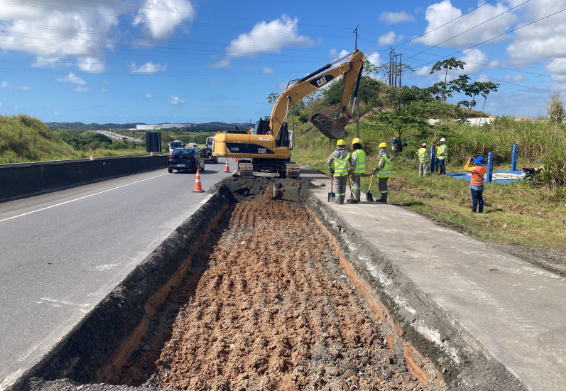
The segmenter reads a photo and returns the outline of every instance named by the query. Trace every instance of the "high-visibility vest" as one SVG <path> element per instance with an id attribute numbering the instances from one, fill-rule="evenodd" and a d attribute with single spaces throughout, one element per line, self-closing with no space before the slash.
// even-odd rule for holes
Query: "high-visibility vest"
<path id="1" fill-rule="evenodd" d="M 471 176 L 471 185 L 474 186 L 483 186 L 484 184 L 484 176 L 487 170 L 487 166 L 481 166 L 477 165 L 474 169 Z"/>
<path id="2" fill-rule="evenodd" d="M 377 177 L 380 178 L 389 178 L 391 175 L 390 166 L 391 168 L 391 159 L 386 156 L 387 155 L 382 155 L 382 159 L 383 157 L 385 161 L 385 163 L 382 169 L 380 169 L 377 173 Z"/>
<path id="3" fill-rule="evenodd" d="M 445 159 L 448 157 L 447 146 L 444 144 L 439 147 L 439 152 L 437 153 L 437 157 L 440 159 Z"/>
<path id="4" fill-rule="evenodd" d="M 361 174 L 365 173 L 365 169 L 366 157 L 365 152 L 361 149 L 359 149 L 353 152 L 357 157 L 356 161 L 356 165 L 354 168 L 353 173 L 356 174 Z"/>
<path id="5" fill-rule="evenodd" d="M 419 162 L 422 163 L 426 163 L 428 160 L 427 155 L 426 157 L 427 151 L 427 149 L 423 147 L 418 150 L 418 154 Z"/>
<path id="6" fill-rule="evenodd" d="M 340 159 L 334 157 L 333 160 L 334 176 L 343 176 L 348 174 L 348 169 L 347 165 L 351 154 L 347 154 L 346 158 Z"/>

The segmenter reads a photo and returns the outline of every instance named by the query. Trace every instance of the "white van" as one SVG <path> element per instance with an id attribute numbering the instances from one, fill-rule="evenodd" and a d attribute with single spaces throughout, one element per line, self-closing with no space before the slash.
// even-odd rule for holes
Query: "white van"
<path id="1" fill-rule="evenodd" d="M 171 142 L 170 142 L 168 146 L 169 146 L 169 153 L 171 153 L 177 148 L 182 148 L 186 145 L 181 141 L 179 140 L 175 140 Z"/>

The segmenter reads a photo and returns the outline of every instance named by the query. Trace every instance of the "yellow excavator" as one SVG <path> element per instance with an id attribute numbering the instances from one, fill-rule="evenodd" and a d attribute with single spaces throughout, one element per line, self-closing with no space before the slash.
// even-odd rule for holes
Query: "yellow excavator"
<path id="1" fill-rule="evenodd" d="M 327 137 L 333 139 L 343 138 L 346 126 L 352 118 L 352 112 L 355 106 L 363 65 L 364 54 L 358 50 L 341 58 L 296 81 L 285 90 L 278 98 L 272 110 L 271 118 L 269 122 L 260 119 L 256 124 L 253 133 L 237 130 L 232 133 L 217 133 L 214 137 L 212 156 L 218 157 L 238 158 L 238 175 L 243 176 L 253 176 L 253 172 L 262 172 L 279 173 L 280 177 L 298 178 L 300 174 L 300 166 L 290 161 L 290 151 L 292 147 L 288 130 L 287 119 L 289 111 L 296 103 L 338 77 L 344 74 L 343 87 L 338 117 L 333 120 L 322 114 L 316 114 L 309 120 Z M 353 100 L 350 99 L 355 88 Z"/>

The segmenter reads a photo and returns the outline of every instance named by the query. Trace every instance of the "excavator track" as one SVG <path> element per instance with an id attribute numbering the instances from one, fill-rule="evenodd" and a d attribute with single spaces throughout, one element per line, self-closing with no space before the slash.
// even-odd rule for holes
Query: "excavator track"
<path id="1" fill-rule="evenodd" d="M 249 162 L 238 162 L 238 172 L 239 176 L 253 176 L 253 164 Z"/>
<path id="2" fill-rule="evenodd" d="M 300 168 L 299 164 L 293 163 L 290 163 L 286 164 L 286 177 L 289 178 L 294 179 L 298 179 L 300 176 Z"/>

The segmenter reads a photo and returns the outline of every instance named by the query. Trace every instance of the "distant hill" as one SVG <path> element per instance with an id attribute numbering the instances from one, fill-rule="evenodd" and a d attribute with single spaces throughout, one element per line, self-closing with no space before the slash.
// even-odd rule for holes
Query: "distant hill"
<path id="1" fill-rule="evenodd" d="M 134 128 L 138 125 L 145 125 L 145 123 L 132 123 L 118 124 L 114 123 L 100 124 L 96 123 L 86 124 L 79 122 L 74 122 L 70 123 L 66 122 L 51 122 L 45 124 L 51 129 L 73 129 L 82 131 L 93 130 L 120 129 L 127 129 Z M 231 129 L 235 126 L 245 129 L 255 125 L 248 123 L 234 123 L 212 122 L 197 124 L 193 128 L 189 128 L 188 131 L 192 132 L 214 132 Z M 176 127 L 172 129 L 167 129 L 167 131 L 175 131 Z M 187 131 L 184 127 L 183 131 Z"/>

